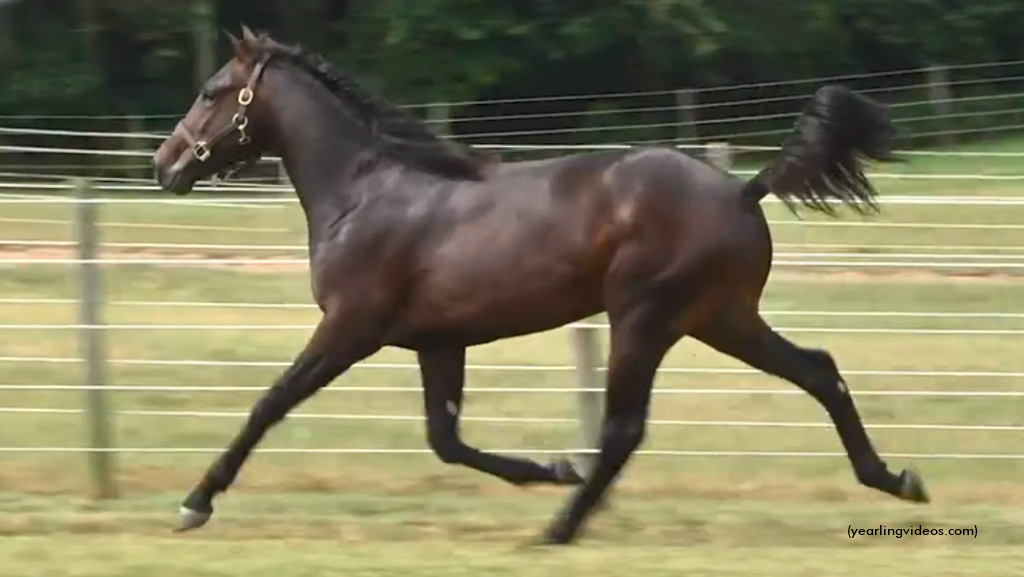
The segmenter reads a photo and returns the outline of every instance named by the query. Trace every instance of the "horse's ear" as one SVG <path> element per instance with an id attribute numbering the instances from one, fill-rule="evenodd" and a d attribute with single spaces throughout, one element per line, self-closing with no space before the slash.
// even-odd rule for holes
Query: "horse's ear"
<path id="1" fill-rule="evenodd" d="M 258 40 L 257 36 L 244 24 L 240 27 L 242 28 L 243 38 L 247 43 L 256 44 Z"/>
<path id="2" fill-rule="evenodd" d="M 224 32 L 232 42 L 235 57 L 239 62 L 246 63 L 251 60 L 256 50 L 256 43 L 255 38 L 247 27 L 243 25 L 243 36 L 241 40 L 225 29 Z"/>
<path id="3" fill-rule="evenodd" d="M 233 49 L 237 54 L 241 40 L 235 36 L 228 30 L 222 27 L 221 31 L 230 41 L 232 45 Z"/>

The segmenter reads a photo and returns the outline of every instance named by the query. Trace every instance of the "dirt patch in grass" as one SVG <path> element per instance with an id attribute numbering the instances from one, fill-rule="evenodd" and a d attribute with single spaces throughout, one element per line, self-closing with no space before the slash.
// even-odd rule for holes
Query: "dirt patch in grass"
<path id="1" fill-rule="evenodd" d="M 241 254 L 235 251 L 223 250 L 202 251 L 170 249 L 155 250 L 123 248 L 103 248 L 98 257 L 102 259 L 135 260 L 159 259 L 192 260 L 204 260 L 208 259 L 216 261 L 199 265 L 193 262 L 177 263 L 170 262 L 154 263 L 164 267 L 182 267 L 193 268 L 197 266 L 212 268 L 258 272 L 277 272 L 304 271 L 308 269 L 305 255 L 295 251 L 282 251 L 282 255 L 266 256 L 266 251 L 262 251 L 258 254 Z M 23 246 L 9 245 L 0 252 L 0 259 L 51 260 L 76 259 L 78 256 L 74 248 Z M 32 266 L 24 263 L 13 263 L 6 266 Z"/>

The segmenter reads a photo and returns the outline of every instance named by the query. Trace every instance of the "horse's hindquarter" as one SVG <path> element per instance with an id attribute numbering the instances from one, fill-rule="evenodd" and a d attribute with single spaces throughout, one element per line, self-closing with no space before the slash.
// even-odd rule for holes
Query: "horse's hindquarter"
<path id="1" fill-rule="evenodd" d="M 467 344 L 549 329 L 601 311 L 603 276 L 613 249 L 613 193 L 600 179 L 603 158 L 586 157 L 574 165 L 545 164 L 504 173 L 484 183 L 457 185 L 432 212 L 425 236 L 416 240 L 418 269 L 404 312 L 401 333 L 412 341 L 440 338 L 458 340 Z"/>
<path id="2" fill-rule="evenodd" d="M 760 292 L 766 244 L 762 233 L 763 215 L 740 202 L 739 193 L 745 183 L 696 159 L 669 149 L 656 148 L 638 151 L 609 172 L 606 178 L 615 192 L 615 220 L 620 239 L 607 272 L 606 305 L 613 319 L 640 303 L 656 299 L 659 315 L 678 318 L 669 322 L 684 334 L 722 307 Z"/>

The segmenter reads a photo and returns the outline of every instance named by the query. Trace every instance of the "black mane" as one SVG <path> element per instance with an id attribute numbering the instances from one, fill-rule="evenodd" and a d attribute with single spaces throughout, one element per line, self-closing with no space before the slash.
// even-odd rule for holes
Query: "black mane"
<path id="1" fill-rule="evenodd" d="M 260 35 L 258 50 L 275 57 L 282 57 L 306 71 L 326 88 L 363 123 L 369 132 L 373 144 L 379 153 L 396 161 L 451 179 L 481 180 L 483 168 L 493 157 L 475 150 L 468 146 L 439 137 L 414 115 L 372 95 L 351 78 L 345 76 L 320 55 L 308 51 L 298 45 L 283 45 L 264 35 Z"/>

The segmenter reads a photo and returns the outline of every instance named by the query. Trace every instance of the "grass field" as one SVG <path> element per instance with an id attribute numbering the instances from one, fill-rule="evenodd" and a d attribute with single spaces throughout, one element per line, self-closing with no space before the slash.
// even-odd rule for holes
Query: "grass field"
<path id="1" fill-rule="evenodd" d="M 441 464 L 431 455 L 257 454 L 207 529 L 181 537 L 169 534 L 177 504 L 214 455 L 128 452 L 115 456 L 122 499 L 109 503 L 90 502 L 87 461 L 80 453 L 0 452 L 0 576 L 206 576 L 462 574 L 553 575 L 565 571 L 587 575 L 861 575 L 870 568 L 902 575 L 1020 575 L 1024 568 L 1023 461 L 889 458 L 894 469 L 913 463 L 926 478 L 934 503 L 925 507 L 899 503 L 858 487 L 844 458 L 637 456 L 614 491 L 613 507 L 595 517 L 579 547 L 556 551 L 523 549 L 562 505 L 565 489 L 513 489 L 478 473 Z M 800 328 L 1024 329 L 1024 318 L 767 316 L 800 344 L 829 348 L 847 373 L 853 391 L 1022 391 L 1021 379 L 991 374 L 1024 371 L 1018 335 L 815 333 Z M 768 311 L 896 311 L 1024 314 L 1024 269 L 950 268 L 914 256 L 897 258 L 918 267 L 877 269 L 780 267 L 774 271 L 762 308 Z M 314 309 L 147 306 L 126 301 L 310 303 L 305 266 L 270 264 L 195 267 L 105 266 L 106 322 L 129 324 L 308 324 L 316 321 Z M 307 330 L 121 330 L 107 332 L 112 385 L 266 387 L 283 367 L 138 364 L 132 360 L 289 361 L 304 342 Z M 824 414 L 806 395 L 660 394 L 655 398 L 652 419 L 682 421 L 819 422 L 821 428 L 654 424 L 644 448 L 709 451 L 842 451 Z M 425 449 L 422 421 L 323 418 L 326 414 L 420 416 L 418 391 L 368 392 L 351 386 L 418 387 L 416 369 L 355 368 L 272 433 L 263 447 Z M 571 370 L 470 370 L 463 434 L 475 446 L 506 449 L 564 449 L 578 445 L 574 394 L 530 392 L 531 388 L 576 386 Z M 1024 430 L 880 429 L 891 424 L 1024 425 L 1023 400 L 1009 397 L 857 396 L 858 406 L 881 453 L 1024 454 Z M 299 207 L 236 208 L 154 205 L 104 205 L 105 242 L 302 246 L 305 231 Z M 221 448 L 237 428 L 259 391 L 169 391 L 112 392 L 115 443 L 125 448 Z M 827 219 L 811 215 L 802 224 L 775 204 L 768 206 L 778 252 L 925 253 L 1003 254 L 997 262 L 1023 262 L 1024 229 L 813 226 Z M 8 330 L 0 342 L 0 384 L 80 384 L 79 365 L 18 359 L 79 355 L 73 331 Z M 0 413 L 0 447 L 77 447 L 87 444 L 84 414 Z M 560 330 L 471 349 L 469 362 L 480 365 L 572 366 L 570 333 Z M 869 222 L 1023 225 L 1024 207 L 896 205 Z M 0 265 L 0 298 L 72 299 L 77 296 L 73 269 L 61 265 Z M 70 240 L 69 206 L 2 204 L 4 240 Z M 884 195 L 1024 196 L 1016 181 L 879 180 Z M 793 389 L 789 384 L 758 374 L 663 373 L 656 389 Z M 953 174 L 1024 174 L 1015 158 L 920 159 L 886 172 Z M 303 249 L 106 248 L 105 256 L 303 256 Z M 1 324 L 76 323 L 72 304 L 0 304 Z M 80 409 L 81 391 L 0 390 L 0 407 Z M 666 368 L 743 368 L 695 342 L 679 343 L 664 364 Z M 848 528 L 918 526 L 929 528 L 977 527 L 977 536 L 847 536 Z M 21 246 L 8 241 L 2 256 L 71 256 L 65 249 Z M 863 375 L 856 371 L 972 371 L 973 376 Z M 562 423 L 495 423 L 469 419 L 496 416 L 566 418 Z M 219 417 L 139 416 L 138 411 L 219 411 Z M 368 362 L 413 363 L 411 353 L 386 349 Z M 219 227 L 224 230 L 153 228 L 146 224 Z M 1024 143 L 1002 143 L 989 149 L 1024 150 Z M 494 387 L 515 387 L 522 393 L 486 392 Z"/>

